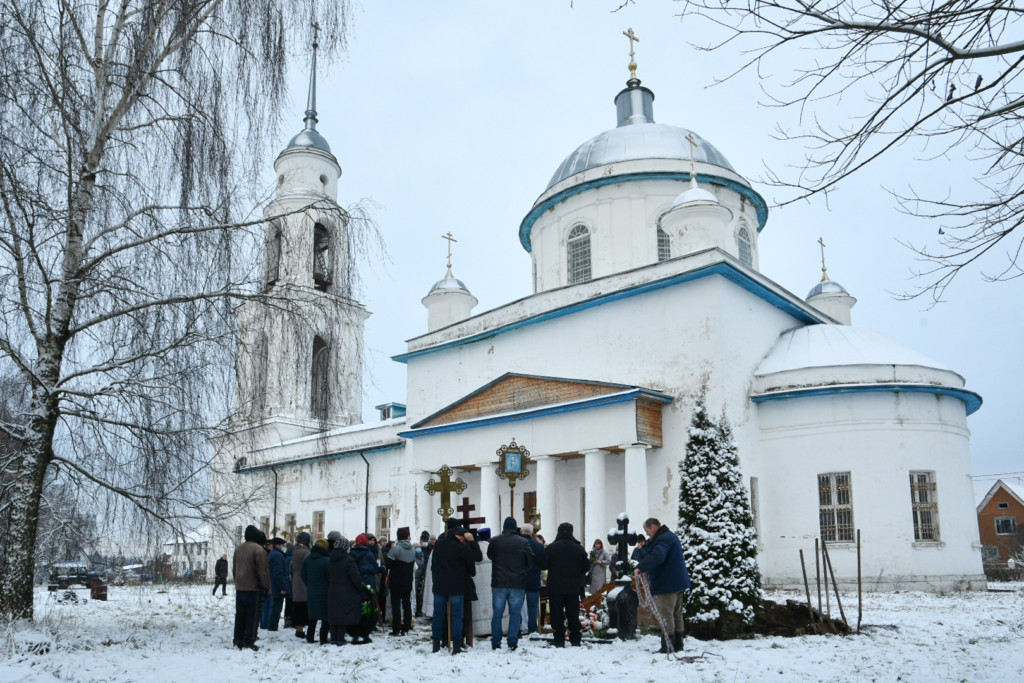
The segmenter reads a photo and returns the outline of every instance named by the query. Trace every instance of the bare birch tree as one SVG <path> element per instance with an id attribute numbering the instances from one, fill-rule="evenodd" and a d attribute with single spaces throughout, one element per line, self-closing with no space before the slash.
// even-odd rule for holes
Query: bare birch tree
<path id="1" fill-rule="evenodd" d="M 231 303 L 257 290 L 253 246 L 261 239 L 257 221 L 245 219 L 257 202 L 249 191 L 276 135 L 287 67 L 292 57 L 307 58 L 315 21 L 319 21 L 321 55 L 329 58 L 344 48 L 349 8 L 347 2 L 249 0 L 0 0 L 0 343 L 0 371 L 15 373 L 29 388 L 24 413 L 0 424 L 0 429 L 21 444 L 9 466 L 0 508 L 8 533 L 0 580 L 0 614 L 10 618 L 32 618 L 32 583 L 40 515 L 48 482 L 117 498 L 113 515 L 135 511 L 162 520 L 202 517 L 205 442 L 229 412 L 235 340 Z"/>
<path id="2" fill-rule="evenodd" d="M 749 59 L 740 70 L 756 69 L 771 105 L 798 110 L 801 124 L 794 130 L 780 130 L 781 137 L 805 143 L 807 163 L 790 174 L 769 171 L 768 183 L 794 191 L 783 204 L 826 193 L 912 140 L 920 145 L 924 159 L 951 157 L 982 164 L 979 178 L 959 176 L 952 190 L 939 196 L 913 189 L 892 192 L 904 211 L 939 223 L 937 245 L 909 245 L 925 265 L 917 271 L 923 285 L 909 296 L 929 295 L 937 302 L 962 269 L 977 266 L 988 280 L 1006 280 L 1024 275 L 1019 260 L 1024 242 L 1024 231 L 1017 231 L 1024 219 L 1024 134 L 1021 124 L 1024 98 L 1021 82 L 1024 42 L 1020 38 L 1022 11 L 1013 2 L 966 0 L 932 2 L 891 0 L 745 0 L 684 0 L 686 14 L 700 14 L 722 27 L 726 38 L 701 48 L 743 50 Z M 777 78 L 770 75 L 780 68 L 776 56 L 786 56 L 796 65 Z"/>

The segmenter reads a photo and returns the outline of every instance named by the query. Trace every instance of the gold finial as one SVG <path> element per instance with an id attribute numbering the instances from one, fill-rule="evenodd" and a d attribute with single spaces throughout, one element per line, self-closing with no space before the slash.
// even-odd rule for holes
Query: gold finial
<path id="1" fill-rule="evenodd" d="M 457 241 L 450 231 L 446 235 L 442 235 L 442 238 L 448 240 L 447 267 L 446 278 L 453 278 L 451 259 L 452 251 L 452 243 Z"/>
<path id="2" fill-rule="evenodd" d="M 636 73 L 637 65 L 635 61 L 634 42 L 639 42 L 639 38 L 634 34 L 632 27 L 622 33 L 630 40 L 630 62 L 628 66 L 630 73 L 630 80 L 637 80 Z"/>
<path id="3" fill-rule="evenodd" d="M 698 144 L 695 139 L 692 132 L 689 132 L 686 136 L 687 141 L 689 142 L 691 159 L 690 162 L 691 169 L 690 170 L 691 181 L 696 180 L 695 165 L 695 151 Z"/>
<path id="4" fill-rule="evenodd" d="M 821 248 L 822 266 L 822 283 L 828 280 L 826 268 L 825 257 L 825 244 L 822 237 L 819 237 L 818 243 L 819 243 Z"/>

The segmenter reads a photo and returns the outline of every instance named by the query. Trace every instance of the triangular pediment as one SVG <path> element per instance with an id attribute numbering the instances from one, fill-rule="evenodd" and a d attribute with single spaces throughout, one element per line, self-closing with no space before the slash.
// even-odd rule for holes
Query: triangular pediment
<path id="1" fill-rule="evenodd" d="M 473 419 L 485 416 L 512 412 L 621 392 L 634 388 L 628 385 L 594 381 L 527 375 L 515 373 L 507 373 L 415 424 L 412 428 L 421 428 Z"/>

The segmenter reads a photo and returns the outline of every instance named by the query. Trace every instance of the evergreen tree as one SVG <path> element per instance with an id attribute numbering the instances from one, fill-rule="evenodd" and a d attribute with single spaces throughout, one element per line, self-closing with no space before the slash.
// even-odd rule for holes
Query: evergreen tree
<path id="1" fill-rule="evenodd" d="M 738 452 L 729 423 L 724 414 L 717 422 L 709 416 L 706 405 L 706 393 L 703 389 L 693 410 L 685 459 L 680 462 L 679 532 L 692 585 L 687 597 L 687 619 L 696 635 L 732 636 L 752 621 L 761 601 L 761 576 L 756 560 L 756 538 L 751 510 L 742 484 Z"/>

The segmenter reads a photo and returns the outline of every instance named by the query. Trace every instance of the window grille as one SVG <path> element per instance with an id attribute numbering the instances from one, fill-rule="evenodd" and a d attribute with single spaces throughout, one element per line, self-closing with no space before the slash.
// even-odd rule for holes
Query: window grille
<path id="1" fill-rule="evenodd" d="M 376 536 L 380 543 L 384 539 L 391 539 L 391 518 L 392 506 L 389 505 L 385 506 L 376 506 Z"/>
<path id="2" fill-rule="evenodd" d="M 315 287 L 320 290 L 326 290 L 332 281 L 330 269 L 330 234 L 327 228 L 320 223 L 315 223 L 314 230 L 313 273 Z"/>
<path id="3" fill-rule="evenodd" d="M 910 487 L 915 541 L 939 541 L 939 536 L 936 483 L 934 476 L 934 472 L 912 471 L 910 475 Z"/>
<path id="4" fill-rule="evenodd" d="M 818 474 L 819 506 L 819 518 L 821 538 L 827 542 L 852 542 L 854 538 L 854 528 L 852 506 L 851 476 L 849 472 Z"/>
<path id="5" fill-rule="evenodd" d="M 660 227 L 657 227 L 657 238 L 658 260 L 659 262 L 669 260 L 671 257 L 671 248 L 669 235 Z"/>
<path id="6" fill-rule="evenodd" d="M 752 267 L 752 255 L 750 235 L 746 227 L 740 227 L 738 234 L 738 249 L 740 261 L 748 267 Z"/>
<path id="7" fill-rule="evenodd" d="M 312 528 L 312 534 L 314 541 L 325 537 L 324 527 L 325 528 L 325 511 L 313 511 Z"/>
<path id="8" fill-rule="evenodd" d="M 999 517 L 995 519 L 995 529 L 997 535 L 1011 535 L 1016 533 L 1017 529 L 1017 522 L 1015 517 Z"/>
<path id="9" fill-rule="evenodd" d="M 569 284 L 581 283 L 591 279 L 591 262 L 590 233 L 586 226 L 576 225 L 569 233 L 567 243 L 567 266 Z"/>

